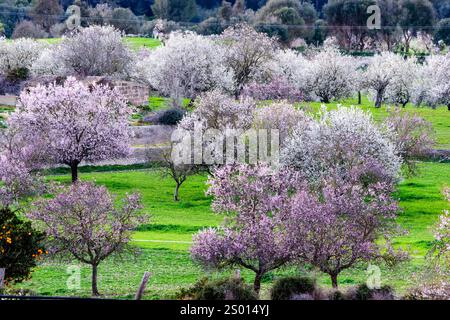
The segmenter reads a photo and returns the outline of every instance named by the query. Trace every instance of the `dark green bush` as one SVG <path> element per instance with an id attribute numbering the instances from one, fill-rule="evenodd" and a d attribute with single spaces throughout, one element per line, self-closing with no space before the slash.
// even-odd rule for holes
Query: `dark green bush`
<path id="1" fill-rule="evenodd" d="M 159 114 L 158 121 L 159 124 L 168 125 L 176 125 L 183 117 L 185 115 L 185 111 L 179 108 L 173 108 L 165 110 Z"/>
<path id="2" fill-rule="evenodd" d="M 18 218 L 15 213 L 8 208 L 2 208 L 0 211 L 0 268 L 6 268 L 4 280 L 6 284 L 20 282 L 29 278 L 32 270 L 36 266 L 36 262 L 45 251 L 41 244 L 44 238 L 44 234 L 33 229 L 30 222 L 24 221 Z"/>
<path id="3" fill-rule="evenodd" d="M 272 300 L 290 300 L 293 296 L 297 295 L 308 294 L 313 295 L 316 288 L 315 282 L 313 279 L 306 277 L 287 277 L 279 279 L 275 282 L 271 291 L 271 296 Z"/>
<path id="4" fill-rule="evenodd" d="M 210 281 L 208 278 L 203 278 L 192 287 L 188 289 L 182 289 L 176 296 L 177 299 L 190 300 L 257 300 L 258 298 L 252 287 L 248 285 L 246 285 L 242 279 L 234 278 Z"/>
<path id="5" fill-rule="evenodd" d="M 373 289 L 369 288 L 366 284 L 360 284 L 354 290 L 350 290 L 347 296 L 347 300 L 394 300 L 394 291 L 392 287 L 388 286 L 383 286 L 378 289 Z"/>

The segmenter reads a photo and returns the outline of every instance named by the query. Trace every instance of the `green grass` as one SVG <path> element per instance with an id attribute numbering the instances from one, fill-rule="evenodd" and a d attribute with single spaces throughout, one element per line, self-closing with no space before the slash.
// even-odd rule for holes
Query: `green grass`
<path id="1" fill-rule="evenodd" d="M 148 48 L 150 49 L 158 47 L 161 43 L 158 39 L 142 37 L 125 37 L 125 41 L 132 49 L 137 50 L 143 48 Z M 39 41 L 51 44 L 57 44 L 61 42 L 61 38 L 48 38 L 44 39 L 40 39 L 37 41 Z"/>
<path id="2" fill-rule="evenodd" d="M 122 196 L 127 192 L 137 190 L 142 193 L 145 210 L 151 217 L 151 223 L 140 227 L 133 235 L 133 244 L 142 249 L 142 254 L 136 258 L 124 257 L 120 260 L 109 260 L 102 264 L 100 270 L 101 278 L 100 289 L 107 297 L 124 298 L 131 298 L 137 287 L 144 271 L 149 271 L 153 273 L 145 298 L 150 299 L 172 298 L 174 294 L 179 288 L 189 286 L 207 274 L 192 262 L 189 256 L 189 248 L 193 233 L 207 226 L 215 226 L 221 223 L 222 217 L 212 213 L 210 207 L 211 199 L 205 195 L 207 177 L 203 175 L 191 176 L 181 188 L 181 201 L 177 203 L 172 200 L 173 183 L 170 179 L 162 177 L 158 169 L 147 169 L 124 171 L 96 172 L 91 169 L 82 171 L 79 178 L 105 185 L 113 193 Z M 396 239 L 394 244 L 409 247 L 412 253 L 412 260 L 394 270 L 381 266 L 383 284 L 393 285 L 399 292 L 404 292 L 411 284 L 413 273 L 421 270 L 432 237 L 430 229 L 443 209 L 448 207 L 441 194 L 442 187 L 450 182 L 450 165 L 441 163 L 421 163 L 419 176 L 404 180 L 399 187 L 398 194 L 403 211 L 399 218 L 400 224 L 409 230 L 409 234 Z M 67 277 L 66 268 L 68 264 L 55 261 L 44 261 L 35 272 L 31 280 L 16 286 L 31 289 L 41 295 L 89 295 L 89 268 L 82 265 L 82 289 L 78 291 L 68 291 L 66 284 Z M 365 264 L 344 272 L 339 279 L 342 287 L 365 281 Z M 266 299 L 273 279 L 280 275 L 295 274 L 299 272 L 295 265 L 267 275 L 263 283 L 262 297 Z M 69 183 L 69 174 L 48 176 L 48 179 Z M 331 286 L 328 277 L 317 273 L 318 282 L 325 286 Z M 231 270 L 220 273 L 213 273 L 209 276 L 216 277 L 229 275 Z M 252 273 L 244 270 L 243 275 L 249 282 L 252 278 Z"/>
<path id="3" fill-rule="evenodd" d="M 133 49 L 138 49 L 145 48 L 152 49 L 157 47 L 161 45 L 161 44 L 160 40 L 152 38 L 138 37 L 128 37 L 126 38 L 125 39 L 126 43 Z"/>
<path id="4" fill-rule="evenodd" d="M 428 121 L 431 122 L 436 133 L 436 147 L 440 149 L 450 149 L 450 111 L 447 110 L 447 107 L 440 107 L 434 110 L 427 107 L 422 107 L 418 108 L 410 104 L 408 104 L 405 109 L 406 111 L 416 113 Z M 335 109 L 339 103 L 345 106 L 350 106 L 352 105 L 357 106 L 364 110 L 369 110 L 376 121 L 380 121 L 388 115 L 388 106 L 384 105 L 380 108 L 375 108 L 373 102 L 366 97 L 363 97 L 361 105 L 358 105 L 357 99 L 353 98 L 337 102 L 327 104 L 328 109 Z M 315 112 L 319 110 L 322 104 L 317 102 L 308 102 L 304 103 L 300 103 L 300 106 L 304 107 L 308 110 L 311 109 Z"/>

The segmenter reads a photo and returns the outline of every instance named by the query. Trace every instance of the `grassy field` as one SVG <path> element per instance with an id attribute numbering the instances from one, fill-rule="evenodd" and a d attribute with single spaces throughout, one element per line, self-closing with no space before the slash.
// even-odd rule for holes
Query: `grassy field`
<path id="1" fill-rule="evenodd" d="M 142 37 L 125 37 L 125 42 L 133 49 L 137 50 L 141 48 L 153 48 L 158 47 L 161 43 L 158 39 Z M 45 39 L 41 39 L 38 41 L 40 41 L 52 44 L 56 44 L 60 42 L 62 38 L 49 38 Z"/>
<path id="2" fill-rule="evenodd" d="M 182 186 L 180 195 L 182 200 L 176 204 L 172 199 L 174 184 L 169 178 L 162 178 L 161 172 L 156 169 L 134 166 L 124 167 L 89 167 L 81 168 L 80 178 L 107 186 L 110 191 L 120 196 L 135 190 L 142 194 L 146 213 L 151 216 L 151 223 L 142 226 L 133 234 L 133 244 L 141 249 L 142 253 L 137 257 L 123 257 L 106 261 L 100 268 L 100 291 L 109 297 L 132 298 L 144 271 L 150 271 L 153 275 L 146 293 L 145 299 L 162 299 L 173 298 L 175 292 L 182 287 L 187 287 L 206 275 L 213 277 L 222 277 L 228 275 L 232 270 L 217 273 L 207 274 L 192 262 L 189 255 L 189 250 L 193 234 L 203 228 L 220 224 L 223 217 L 213 214 L 210 208 L 211 198 L 205 196 L 207 175 L 193 176 Z M 393 270 L 381 265 L 383 284 L 393 285 L 400 294 L 413 284 L 413 275 L 423 268 L 425 254 L 429 248 L 432 237 L 430 229 L 443 209 L 448 207 L 441 194 L 442 188 L 450 183 L 450 163 L 420 163 L 418 176 L 406 179 L 399 186 L 397 195 L 403 210 L 399 217 L 400 224 L 410 232 L 406 235 L 396 238 L 394 244 L 409 249 L 412 260 Z M 56 261 L 43 261 L 34 273 L 31 280 L 17 286 L 30 289 L 41 295 L 61 295 L 90 296 L 90 269 L 86 266 L 81 266 L 82 288 L 74 291 L 68 290 L 66 283 L 68 276 L 66 269 L 69 264 Z M 437 137 L 437 148 L 450 149 L 450 112 L 444 107 L 435 110 L 409 106 L 405 109 L 410 112 L 416 112 L 433 124 Z M 307 272 L 316 275 L 319 284 L 330 287 L 329 277 L 312 271 L 299 270 L 298 266 L 291 266 L 265 276 L 263 283 L 262 297 L 267 298 L 271 284 L 277 276 Z M 362 265 L 344 272 L 340 276 L 340 286 L 346 286 L 365 281 L 365 273 L 366 265 Z M 375 109 L 366 97 L 360 107 L 371 111 L 378 122 L 387 115 L 387 106 Z M 66 169 L 52 170 L 49 179 L 69 184 L 69 175 Z M 152 111 L 167 107 L 168 99 L 152 97 L 148 108 Z M 301 103 L 302 107 L 315 113 L 320 107 L 321 103 Z M 346 106 L 358 104 L 356 100 L 351 99 L 341 102 Z M 243 270 L 243 275 L 249 282 L 252 278 L 252 273 Z M 330 103 L 328 108 L 336 108 L 337 103 Z"/>
<path id="3" fill-rule="evenodd" d="M 144 226 L 134 233 L 133 244 L 141 248 L 143 252 L 137 258 L 125 257 L 109 260 L 100 267 L 100 290 L 107 296 L 113 296 L 117 298 L 131 298 L 137 287 L 144 271 L 151 271 L 153 275 L 146 293 L 146 299 L 171 298 L 180 287 L 187 287 L 207 274 L 191 262 L 188 252 L 192 234 L 203 227 L 219 225 L 223 218 L 211 212 L 210 207 L 211 199 L 205 195 L 207 177 L 203 175 L 191 177 L 181 189 L 181 202 L 175 203 L 172 199 L 173 182 L 163 177 L 157 169 L 81 173 L 81 179 L 92 181 L 107 186 L 109 190 L 118 195 L 123 195 L 127 192 L 138 190 L 142 193 L 145 210 L 151 217 L 151 223 Z M 393 285 L 399 292 L 403 292 L 411 283 L 413 273 L 419 271 L 424 262 L 424 256 L 429 247 L 432 237 L 429 229 L 435 222 L 440 212 L 448 206 L 440 193 L 444 185 L 450 183 L 450 165 L 441 163 L 421 163 L 420 168 L 420 175 L 402 182 L 397 192 L 403 212 L 398 219 L 401 225 L 409 230 L 409 234 L 396 239 L 395 244 L 409 248 L 412 257 L 411 261 L 394 270 L 381 266 L 383 283 Z M 82 265 L 82 288 L 78 291 L 68 291 L 66 284 L 67 278 L 66 269 L 69 264 L 53 261 L 44 261 L 34 273 L 33 279 L 17 287 L 28 288 L 42 295 L 89 295 L 89 268 Z M 340 278 L 340 286 L 345 286 L 365 281 L 365 264 L 343 273 Z M 268 298 L 268 291 L 274 278 L 281 275 L 306 272 L 293 266 L 270 274 L 264 279 L 262 297 Z M 69 175 L 50 175 L 49 179 L 69 183 Z M 328 277 L 314 273 L 323 286 L 331 286 Z M 232 270 L 221 273 L 208 274 L 213 277 L 221 277 L 229 274 Z M 244 270 L 243 275 L 248 280 L 252 280 L 252 274 Z"/>
<path id="4" fill-rule="evenodd" d="M 428 107 L 416 107 L 410 104 L 408 104 L 405 109 L 406 111 L 416 113 L 428 121 L 431 122 L 436 133 L 437 144 L 435 148 L 444 149 L 450 149 L 450 111 L 448 111 L 447 107 L 442 106 L 434 110 Z M 389 107 L 384 105 L 380 108 L 374 108 L 374 102 L 364 96 L 362 100 L 362 104 L 358 105 L 357 99 L 353 98 L 344 100 L 338 103 L 328 103 L 326 108 L 333 109 L 339 104 L 346 106 L 354 105 L 359 107 L 364 110 L 369 110 L 372 114 L 375 120 L 380 121 L 387 116 Z M 299 105 L 307 110 L 312 110 L 315 112 L 320 109 L 322 104 L 317 102 L 304 102 Z"/>

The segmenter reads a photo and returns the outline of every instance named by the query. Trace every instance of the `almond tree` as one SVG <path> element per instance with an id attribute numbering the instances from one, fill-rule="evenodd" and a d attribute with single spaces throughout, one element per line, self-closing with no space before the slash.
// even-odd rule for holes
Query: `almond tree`
<path id="1" fill-rule="evenodd" d="M 337 185 L 334 180 L 327 183 L 323 189 L 315 195 L 307 191 L 301 191 L 292 199 L 288 227 L 293 229 L 288 232 L 297 238 L 291 241 L 296 243 L 296 255 L 301 262 L 311 264 L 330 276 L 333 288 L 337 288 L 339 273 L 362 261 L 369 261 L 380 257 L 381 248 L 377 243 L 378 238 L 395 230 L 395 221 L 397 209 L 397 202 L 389 195 L 392 191 L 391 185 L 384 183 L 376 183 L 363 187 L 358 183 L 359 177 L 352 183 L 341 181 Z M 392 251 L 392 255 L 398 260 L 405 259 L 402 251 L 396 252 Z M 360 173 L 365 174 L 364 170 Z"/>
<path id="2" fill-rule="evenodd" d="M 393 131 L 392 139 L 398 154 L 402 159 L 403 163 L 407 166 L 409 173 L 415 173 L 416 169 L 416 161 L 424 158 L 429 155 L 433 149 L 435 142 L 435 135 L 432 124 L 416 114 L 399 110 L 393 110 L 384 121 L 385 125 Z"/>
<path id="3" fill-rule="evenodd" d="M 83 263 L 91 265 L 92 269 L 92 295 L 99 295 L 97 283 L 98 265 L 114 253 L 119 253 L 125 249 L 130 240 L 132 231 L 138 226 L 146 221 L 146 217 L 138 213 L 142 207 L 139 194 L 128 194 L 122 201 L 121 206 L 116 206 L 114 198 L 110 195 L 105 187 L 98 187 L 91 183 L 78 182 L 67 188 L 62 188 L 58 194 L 52 199 L 45 199 L 35 202 L 33 210 L 27 216 L 31 219 L 42 223 L 45 231 L 49 238 L 49 245 L 53 254 L 66 254 Z"/>
<path id="4" fill-rule="evenodd" d="M 364 86 L 375 94 L 375 107 L 380 108 L 385 96 L 386 91 L 388 87 L 394 80 L 394 78 L 399 69 L 399 66 L 403 66 L 403 61 L 402 57 L 393 53 L 385 52 L 372 58 L 364 76 L 365 77 Z"/>
<path id="5" fill-rule="evenodd" d="M 172 33 L 164 46 L 159 47 L 151 51 L 147 57 L 138 63 L 136 77 L 148 83 L 163 95 L 172 97 L 178 101 L 184 98 L 189 98 L 193 99 L 200 94 L 207 91 L 218 88 L 218 89 L 231 90 L 232 84 L 231 74 L 227 71 L 223 65 L 223 51 L 221 47 L 210 38 L 192 33 Z"/>
<path id="6" fill-rule="evenodd" d="M 399 171 L 402 163 L 395 146 L 391 139 L 392 132 L 387 129 L 380 128 L 373 120 L 371 114 L 354 107 L 350 108 L 338 107 L 338 109 L 330 111 L 322 110 L 319 120 L 309 122 L 307 126 L 299 124 L 288 139 L 281 153 L 281 161 L 284 165 L 300 172 L 310 183 L 319 184 L 327 177 L 335 175 L 340 177 L 345 181 L 350 177 L 350 173 L 360 167 L 376 169 L 378 177 L 384 181 L 396 181 L 399 177 Z"/>
<path id="7" fill-rule="evenodd" d="M 41 193 L 45 188 L 39 176 L 36 172 L 39 163 L 41 163 L 43 154 L 39 152 L 42 150 L 42 141 L 35 139 L 33 144 L 30 144 L 14 129 L 10 127 L 0 132 L 0 207 L 5 208 L 17 206 L 20 200 L 28 196 Z"/>
<path id="8" fill-rule="evenodd" d="M 246 24 L 238 24 L 227 29 L 222 33 L 219 39 L 225 51 L 225 65 L 228 70 L 232 71 L 236 98 L 240 94 L 245 84 L 250 82 L 259 68 L 274 58 L 276 51 L 278 45 L 276 39 L 268 37 L 265 33 L 259 33 Z"/>
<path id="9" fill-rule="evenodd" d="M 349 96 L 355 91 L 356 77 L 356 70 L 354 66 L 354 60 L 350 57 L 343 56 L 335 49 L 328 49 L 321 52 L 312 58 L 306 70 L 307 74 L 307 84 L 309 91 L 313 92 L 316 96 L 320 98 L 321 102 L 328 103 L 332 100 L 338 100 Z"/>
<path id="10" fill-rule="evenodd" d="M 61 164 L 68 165 L 71 169 L 73 183 L 78 180 L 78 166 L 83 161 L 97 161 L 125 156 L 130 153 L 130 140 L 131 132 L 128 125 L 128 118 L 131 112 L 124 99 L 117 90 L 101 85 L 95 85 L 88 87 L 70 76 L 62 86 L 54 84 L 47 86 L 40 85 L 23 92 L 20 97 L 21 104 L 8 120 L 9 126 L 19 132 L 30 145 L 39 140 L 46 155 L 46 160 L 51 164 Z"/>
<path id="11" fill-rule="evenodd" d="M 192 258 L 207 268 L 223 268 L 229 266 L 240 266 L 255 272 L 254 287 L 255 291 L 259 293 L 262 276 L 266 273 L 281 267 L 292 261 L 295 244 L 286 232 L 286 228 L 283 209 L 287 204 L 292 192 L 301 185 L 298 174 L 289 171 L 275 172 L 269 167 L 264 165 L 251 166 L 247 165 L 239 165 L 235 166 L 225 166 L 215 171 L 214 176 L 209 182 L 210 186 L 208 193 L 214 196 L 212 207 L 215 212 L 226 215 L 225 223 L 222 227 L 203 230 L 194 236 L 194 243 L 191 249 Z"/>

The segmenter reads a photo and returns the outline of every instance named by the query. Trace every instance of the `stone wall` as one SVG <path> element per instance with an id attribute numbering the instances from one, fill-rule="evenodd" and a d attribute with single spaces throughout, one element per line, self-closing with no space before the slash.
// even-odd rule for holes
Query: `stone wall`
<path id="1" fill-rule="evenodd" d="M 0 105 L 8 106 L 12 106 L 15 107 L 17 103 L 17 96 L 9 95 L 3 95 L 1 96 L 0 97 Z"/>
<path id="2" fill-rule="evenodd" d="M 107 85 L 113 88 L 117 88 L 120 93 L 126 98 L 127 102 L 135 106 L 148 105 L 150 91 L 149 87 L 143 84 L 135 82 L 119 80 L 114 79 L 106 77 L 97 77 L 91 76 L 83 79 L 82 82 L 87 85 L 91 85 L 97 83 Z M 23 87 L 25 88 L 37 86 L 38 84 L 47 85 L 53 83 L 61 84 L 65 81 L 65 77 L 43 76 L 30 80 L 25 83 Z"/>
<path id="3" fill-rule="evenodd" d="M 149 87 L 143 84 L 138 83 L 129 81 L 110 79 L 103 77 L 88 77 L 82 81 L 88 84 L 98 83 L 110 85 L 112 87 L 117 88 L 120 93 L 125 97 L 130 104 L 137 106 L 148 105 L 150 89 Z"/>

